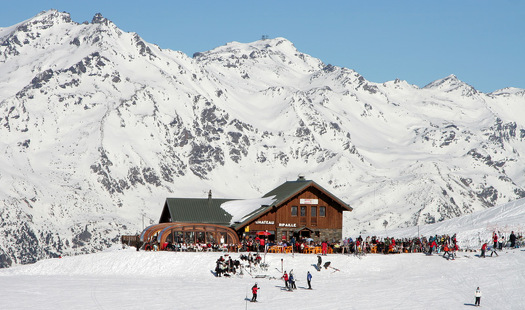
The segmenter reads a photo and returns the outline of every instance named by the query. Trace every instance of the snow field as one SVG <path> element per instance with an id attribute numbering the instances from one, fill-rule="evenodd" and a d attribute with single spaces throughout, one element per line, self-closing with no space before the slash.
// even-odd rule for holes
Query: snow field
<path id="1" fill-rule="evenodd" d="M 318 272 L 313 265 L 318 261 L 315 254 L 266 254 L 265 261 L 270 265 L 267 271 L 258 270 L 250 275 L 245 272 L 243 276 L 222 277 L 218 278 L 213 275 L 216 259 L 222 254 L 215 252 L 195 253 L 147 252 L 114 248 L 108 251 L 94 254 L 45 260 L 32 264 L 0 270 L 0 283 L 3 289 L 0 308 L 6 309 L 283 309 L 459 309 L 474 303 L 474 291 L 479 285 L 483 293 L 481 305 L 489 309 L 525 309 L 525 298 L 521 291 L 525 284 L 525 250 L 517 249 L 501 251 L 498 257 L 477 258 L 472 252 L 459 252 L 458 259 L 450 262 L 438 255 L 428 256 L 420 253 L 387 255 L 370 254 L 361 258 L 349 255 L 334 254 L 323 256 L 323 262 L 330 261 L 332 266 L 341 270 L 323 269 Z M 281 258 L 287 271 L 293 270 L 297 280 L 297 291 L 285 292 L 283 281 L 278 279 L 281 275 Z M 246 303 L 245 298 L 251 298 L 250 288 L 256 281 L 261 288 L 258 298 L 259 303 Z M 306 270 L 313 274 L 312 284 L 314 291 L 306 290 Z M 232 259 L 239 259 L 239 253 L 231 253 Z M 267 278 L 254 278 L 258 275 Z"/>

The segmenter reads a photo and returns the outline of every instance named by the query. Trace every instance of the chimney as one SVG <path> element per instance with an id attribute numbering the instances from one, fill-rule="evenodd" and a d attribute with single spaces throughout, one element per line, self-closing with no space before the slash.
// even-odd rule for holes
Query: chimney
<path id="1" fill-rule="evenodd" d="M 212 192 L 213 191 L 209 190 L 208 195 L 208 200 L 211 200 L 212 198 Z"/>
<path id="2" fill-rule="evenodd" d="M 303 174 L 299 174 L 298 177 L 297 181 L 305 181 L 305 176 Z"/>

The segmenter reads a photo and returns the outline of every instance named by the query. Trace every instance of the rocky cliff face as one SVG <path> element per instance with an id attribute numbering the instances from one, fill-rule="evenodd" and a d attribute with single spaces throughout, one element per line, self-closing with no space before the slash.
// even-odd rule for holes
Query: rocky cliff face
<path id="1" fill-rule="evenodd" d="M 166 197 L 204 197 L 210 188 L 216 197 L 235 198 L 256 198 L 302 172 L 354 207 L 354 212 L 345 215 L 344 230 L 346 236 L 381 228 L 385 220 L 392 226 L 407 226 L 441 221 L 525 196 L 524 162 L 525 142 L 525 90 L 508 88 L 489 94 L 481 93 L 452 75 L 420 88 L 399 80 L 382 83 L 369 82 L 353 70 L 329 65 L 296 50 L 292 43 L 283 38 L 244 43 L 233 42 L 210 51 L 197 53 L 191 58 L 182 53 L 163 49 L 142 40 L 137 34 L 124 32 L 98 13 L 90 23 L 77 24 L 67 14 L 48 10 L 20 24 L 0 29 L 0 198 L 0 232 L 4 237 L 0 243 L 0 267 L 19 263 L 30 263 L 42 258 L 98 251 L 119 240 L 119 235 L 136 233 L 157 220 Z"/>

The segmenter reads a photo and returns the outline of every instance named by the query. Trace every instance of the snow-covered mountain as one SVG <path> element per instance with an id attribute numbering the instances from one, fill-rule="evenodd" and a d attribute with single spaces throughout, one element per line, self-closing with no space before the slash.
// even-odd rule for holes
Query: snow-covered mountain
<path id="1" fill-rule="evenodd" d="M 510 88 L 487 94 L 478 91 L 451 75 L 421 88 L 399 80 L 382 83 L 370 82 L 353 70 L 330 65 L 298 51 L 289 40 L 279 38 L 243 43 L 233 42 L 210 51 L 187 55 L 147 43 L 136 34 L 124 32 L 98 13 L 90 23 L 74 23 L 68 14 L 50 10 L 11 27 L 0 28 L 0 213 L 1 224 L 0 266 L 33 262 L 43 257 L 99 251 L 118 241 L 121 234 L 137 233 L 146 225 L 158 220 L 165 197 L 205 197 L 211 188 L 214 197 L 235 198 L 257 198 L 301 172 L 353 206 L 354 211 L 345 215 L 345 235 L 384 228 L 385 220 L 389 228 L 436 222 L 525 197 L 525 90 Z"/>

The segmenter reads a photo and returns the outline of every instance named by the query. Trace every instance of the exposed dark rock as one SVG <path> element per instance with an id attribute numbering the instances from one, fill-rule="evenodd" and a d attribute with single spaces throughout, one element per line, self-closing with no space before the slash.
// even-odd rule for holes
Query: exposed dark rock
<path id="1" fill-rule="evenodd" d="M 32 84 L 34 88 L 41 88 L 46 82 L 50 81 L 53 76 L 53 70 L 49 69 L 39 74 L 32 79 L 31 84 Z"/>
<path id="2" fill-rule="evenodd" d="M 80 41 L 78 37 L 75 37 L 71 42 L 70 40 L 70 44 L 73 45 L 80 46 Z"/>

